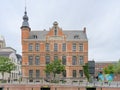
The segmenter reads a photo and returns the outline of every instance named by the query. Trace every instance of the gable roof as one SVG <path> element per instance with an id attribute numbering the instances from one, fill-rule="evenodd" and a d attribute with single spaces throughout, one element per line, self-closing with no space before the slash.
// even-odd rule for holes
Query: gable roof
<path id="1" fill-rule="evenodd" d="M 63 33 L 65 34 L 67 42 L 68 41 L 72 41 L 72 40 L 76 41 L 80 40 L 87 41 L 87 36 L 85 32 L 84 31 L 76 30 L 64 30 Z M 47 35 L 49 31 L 43 30 L 45 31 L 30 31 L 30 34 L 29 39 L 35 39 L 36 36 L 37 38 L 36 39 L 42 40 L 46 40 L 46 35 Z"/>

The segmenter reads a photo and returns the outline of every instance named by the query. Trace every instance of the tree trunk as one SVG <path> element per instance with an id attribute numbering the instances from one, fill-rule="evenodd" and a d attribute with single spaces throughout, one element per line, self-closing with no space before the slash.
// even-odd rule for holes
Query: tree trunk
<path id="1" fill-rule="evenodd" d="M 53 72 L 54 76 L 54 80 L 55 80 L 56 74 L 54 73 Z"/>
<path id="2" fill-rule="evenodd" d="M 2 72 L 2 80 L 4 80 L 4 72 Z"/>

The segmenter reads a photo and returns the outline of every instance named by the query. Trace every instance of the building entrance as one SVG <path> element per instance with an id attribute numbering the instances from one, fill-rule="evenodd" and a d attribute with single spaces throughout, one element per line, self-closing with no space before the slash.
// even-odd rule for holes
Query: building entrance
<path id="1" fill-rule="evenodd" d="M 86 90 L 96 90 L 96 88 L 94 87 L 89 87 L 91 88 L 86 88 Z"/>
<path id="2" fill-rule="evenodd" d="M 0 87 L 0 90 L 2 90 L 4 89 Z"/>
<path id="3" fill-rule="evenodd" d="M 50 88 L 48 87 L 43 87 L 39 90 L 50 90 Z"/>

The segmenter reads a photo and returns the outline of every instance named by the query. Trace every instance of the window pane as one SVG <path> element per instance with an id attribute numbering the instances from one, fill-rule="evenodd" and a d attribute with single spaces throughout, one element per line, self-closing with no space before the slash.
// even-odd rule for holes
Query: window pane
<path id="1" fill-rule="evenodd" d="M 49 64 L 50 62 L 50 56 L 46 56 L 46 64 Z"/>
<path id="2" fill-rule="evenodd" d="M 73 77 L 76 77 L 76 70 L 73 70 Z"/>
<path id="3" fill-rule="evenodd" d="M 58 46 L 56 42 L 54 45 L 54 51 L 57 51 L 58 50 Z"/>
<path id="4" fill-rule="evenodd" d="M 33 56 L 28 56 L 28 59 L 29 65 L 33 65 Z"/>
<path id="5" fill-rule="evenodd" d="M 37 43 L 35 46 L 35 50 L 38 51 L 39 51 L 40 45 Z"/>
<path id="6" fill-rule="evenodd" d="M 51 50 L 49 48 L 49 43 L 46 43 L 46 51 L 47 51 Z"/>
<path id="7" fill-rule="evenodd" d="M 65 65 L 66 65 L 66 56 L 62 56 L 62 64 Z"/>
<path id="8" fill-rule="evenodd" d="M 46 78 L 50 78 L 50 73 L 46 73 Z"/>
<path id="9" fill-rule="evenodd" d="M 66 77 L 66 71 L 67 70 L 63 71 L 63 77 Z"/>
<path id="10" fill-rule="evenodd" d="M 83 70 L 79 70 L 80 77 L 83 77 Z"/>
<path id="11" fill-rule="evenodd" d="M 29 44 L 28 49 L 30 51 L 32 51 L 33 47 L 33 45 L 31 44 Z"/>
<path id="12" fill-rule="evenodd" d="M 41 57 L 37 56 L 35 58 L 35 64 L 38 65 L 40 64 L 40 58 Z"/>
<path id="13" fill-rule="evenodd" d="M 72 65 L 76 65 L 77 64 L 77 60 L 76 56 L 72 56 Z"/>
<path id="14" fill-rule="evenodd" d="M 33 70 L 29 70 L 29 77 L 33 77 Z"/>
<path id="15" fill-rule="evenodd" d="M 58 56 L 54 56 L 54 60 L 58 60 Z"/>
<path id="16" fill-rule="evenodd" d="M 79 44 L 79 50 L 82 51 L 83 51 L 83 44 Z"/>
<path id="17" fill-rule="evenodd" d="M 62 51 L 66 51 L 66 43 L 63 43 L 62 46 Z"/>
<path id="18" fill-rule="evenodd" d="M 40 78 L 40 70 L 36 70 L 36 78 Z"/>
<path id="19" fill-rule="evenodd" d="M 76 44 L 74 42 L 72 46 L 73 51 L 76 51 Z"/>
<path id="20" fill-rule="evenodd" d="M 79 60 L 80 65 L 83 65 L 84 63 L 84 58 L 85 57 L 81 56 L 80 55 Z"/>

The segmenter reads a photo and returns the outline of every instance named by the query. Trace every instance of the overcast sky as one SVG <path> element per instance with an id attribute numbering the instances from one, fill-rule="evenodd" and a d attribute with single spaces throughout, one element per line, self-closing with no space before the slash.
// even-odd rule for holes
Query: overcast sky
<path id="1" fill-rule="evenodd" d="M 59 27 L 60 27 L 64 30 L 83 30 L 84 27 L 88 28 L 87 29 L 87 35 L 89 43 L 89 60 L 95 59 L 93 60 L 98 61 L 117 61 L 120 57 L 120 0 L 27 0 L 26 3 L 27 8 L 27 12 L 29 19 L 29 23 L 32 30 L 41 30 L 45 29 L 49 30 L 49 27 L 52 27 L 53 22 L 56 21 L 59 23 Z M 12 47 L 17 50 L 17 53 L 21 54 L 21 32 L 20 28 L 22 24 L 23 19 L 22 18 L 24 14 L 25 8 L 25 0 L 0 0 L 0 35 L 3 35 L 5 38 L 7 46 Z"/>

